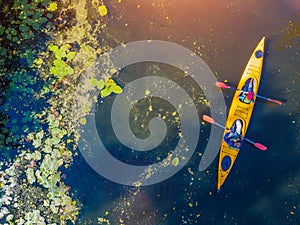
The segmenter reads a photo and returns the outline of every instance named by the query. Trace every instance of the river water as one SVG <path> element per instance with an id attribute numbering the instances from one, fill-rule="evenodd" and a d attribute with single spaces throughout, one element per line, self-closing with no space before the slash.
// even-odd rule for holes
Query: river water
<path id="1" fill-rule="evenodd" d="M 110 220 L 110 224 L 172 225 L 177 224 L 233 224 L 246 225 L 250 224 L 295 225 L 299 223 L 300 213 L 299 191 L 300 187 L 300 153 L 299 149 L 300 127 L 299 101 L 300 97 L 300 60 L 299 56 L 300 38 L 300 2 L 296 0 L 251 0 L 247 1 L 235 0 L 215 0 L 205 1 L 187 0 L 183 1 L 175 0 L 164 1 L 160 0 L 105 1 L 109 11 L 106 34 L 98 39 L 114 47 L 138 40 L 161 40 L 175 43 L 192 51 L 202 58 L 220 81 L 227 80 L 230 84 L 235 85 L 253 49 L 262 36 L 266 36 L 266 54 L 259 94 L 281 100 L 285 103 L 280 106 L 261 101 L 256 102 L 247 136 L 262 143 L 268 147 L 268 151 L 262 152 L 247 144 L 242 151 L 220 194 L 215 194 L 217 159 L 204 171 L 198 171 L 198 166 L 210 129 L 210 125 L 204 125 L 201 129 L 201 137 L 196 150 L 190 161 L 177 174 L 162 182 L 148 186 L 132 187 L 115 183 L 102 177 L 91 168 L 79 154 L 67 178 L 83 205 L 80 216 L 81 224 L 94 224 L 98 221 Z M 115 156 L 129 163 L 137 164 L 142 157 L 142 163 L 149 163 L 158 159 L 154 157 L 137 154 L 115 142 L 114 130 L 108 129 L 113 96 L 109 98 L 99 105 L 98 130 Z M 150 74 L 181 77 L 185 75 L 163 64 L 151 63 L 142 63 L 125 68 L 115 78 L 122 86 L 130 80 Z M 154 153 L 164 158 L 168 154 L 162 150 L 171 148 L 178 141 L 176 125 L 169 124 L 174 127 L 168 133 L 169 140 Z M 225 102 L 229 107 L 233 93 L 229 91 L 223 91 Z M 149 108 L 149 102 L 141 102 L 141 108 Z M 182 83 L 187 90 L 194 86 L 187 83 Z M 142 109 L 135 111 L 137 115 L 142 116 Z M 154 99 L 152 103 L 167 104 Z M 199 97 L 195 93 L 202 90 L 194 89 L 195 98 Z M 203 106 L 201 110 L 205 112 L 209 110 Z"/>

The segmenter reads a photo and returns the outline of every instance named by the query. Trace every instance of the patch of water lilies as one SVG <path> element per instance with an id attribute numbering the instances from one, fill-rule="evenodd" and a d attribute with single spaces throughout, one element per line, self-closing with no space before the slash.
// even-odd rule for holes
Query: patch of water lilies
<path id="1" fill-rule="evenodd" d="M 41 30 L 41 29 L 48 20 L 49 19 L 46 14 L 47 10 L 46 8 L 49 4 L 49 0 L 37 0 L 33 1 L 21 0 L 15 0 L 12 9 L 18 14 L 17 18 L 11 20 L 11 27 L 7 27 L 5 31 L 8 39 L 17 42 L 23 39 L 30 39 L 36 37 L 36 32 Z"/>
<path id="2" fill-rule="evenodd" d="M 48 49 L 54 53 L 56 59 L 53 62 L 53 66 L 50 67 L 50 73 L 54 75 L 56 78 L 60 80 L 65 77 L 65 76 L 74 74 L 74 70 L 72 68 L 68 63 L 76 56 L 76 52 L 70 51 L 68 50 L 72 47 L 68 44 L 66 44 L 60 47 L 56 46 L 57 45 L 50 44 L 48 47 Z"/>
<path id="3" fill-rule="evenodd" d="M 78 212 L 78 204 L 70 196 L 70 189 L 61 180 L 61 165 L 67 166 L 72 160 L 72 152 L 67 149 L 63 139 L 67 132 L 60 123 L 63 117 L 55 117 L 47 108 L 46 99 L 40 97 L 39 92 L 44 81 L 41 74 L 44 69 L 40 67 L 47 59 L 41 50 L 34 50 L 29 47 L 13 44 L 14 50 L 8 49 L 3 44 L 1 54 L 16 63 L 21 62 L 19 69 L 10 70 L 10 68 L 3 70 L 10 81 L 7 91 L 5 95 L 6 99 L 5 103 L 1 108 L 3 119 L 1 130 L 0 143 L 2 152 L 13 152 L 11 162 L 8 157 L 0 166 L 0 186 L 1 190 L 0 203 L 0 224 L 65 224 L 69 221 L 75 223 Z M 49 5 L 49 1 L 36 0 L 32 1 L 22 0 L 15 0 L 12 7 L 14 18 L 7 16 L 6 23 L 2 23 L 0 29 L 1 40 L 7 40 L 21 44 L 22 40 L 33 38 L 40 34 L 44 26 L 51 14 L 47 13 L 45 7 L 49 7 L 47 11 L 53 11 L 53 5 Z M 51 81 L 49 87 L 56 81 L 46 78 L 46 82 Z M 73 53 L 66 58 L 71 59 Z M 41 122 L 40 118 L 46 119 Z M 4 114 L 8 115 L 6 120 Z M 5 52 L 10 53 L 5 56 Z"/>
<path id="4" fill-rule="evenodd" d="M 7 160 L 0 165 L 0 187 L 1 191 L 0 202 L 0 224 L 63 224 L 76 223 L 79 209 L 79 203 L 73 199 L 70 189 L 62 179 L 62 170 L 68 169 L 72 161 L 77 138 L 75 128 L 77 123 L 85 124 L 84 115 L 89 112 L 89 106 L 78 114 L 74 116 L 77 112 L 69 106 L 73 103 L 73 97 L 75 90 L 76 77 L 80 76 L 83 68 L 75 65 L 89 66 L 94 61 L 97 54 L 97 47 L 91 47 L 89 43 L 96 40 L 90 34 L 88 41 L 76 40 L 72 41 L 80 43 L 80 50 L 76 52 L 72 50 L 71 45 L 67 44 L 60 40 L 52 39 L 51 44 L 39 43 L 43 49 L 35 50 L 29 47 L 19 45 L 24 41 L 37 37 L 49 26 L 60 5 L 54 1 L 44 0 L 15 0 L 12 7 L 16 18 L 7 17 L 8 22 L 0 25 L 0 37 L 19 44 L 12 55 L 11 49 L 1 45 L 1 55 L 5 56 L 5 52 L 10 53 L 8 58 L 20 63 L 19 69 L 13 71 L 7 70 L 11 80 L 6 96 L 6 103 L 0 108 L 8 117 L 3 119 L 3 127 L 1 127 L 0 146 L 14 153 L 13 160 Z M 91 79 L 90 84 L 99 89 L 102 97 L 106 97 L 113 93 L 119 94 L 123 90 L 112 78 L 98 79 Z M 107 9 L 102 3 L 98 8 L 99 12 L 104 17 L 107 13 Z M 90 31 L 88 29 L 81 32 Z M 64 35 L 68 35 L 67 31 Z"/>
<path id="5" fill-rule="evenodd" d="M 78 208 L 75 201 L 68 195 L 70 189 L 61 182 L 57 171 L 58 167 L 56 158 L 53 163 L 48 161 L 54 159 L 47 154 L 45 156 L 40 169 L 36 165 L 38 162 L 26 164 L 27 159 L 33 160 L 33 158 L 38 159 L 42 156 L 39 155 L 32 156 L 25 152 L 23 152 L 12 165 L 2 172 L 0 178 L 3 197 L 0 200 L 1 207 L 0 216 L 0 220 L 5 217 L 7 222 L 11 224 L 66 224 L 67 220 L 75 222 L 74 217 L 75 219 L 78 213 Z M 43 184 L 44 186 L 49 185 L 48 192 L 47 189 L 43 189 L 33 184 L 36 182 L 40 182 L 36 178 L 38 171 L 44 171 L 46 174 L 40 176 L 49 176 L 48 179 L 44 178 L 47 183 Z M 17 178 L 22 174 L 21 169 L 26 169 L 27 182 L 21 181 Z M 51 174 L 55 174 L 57 183 L 54 184 L 53 179 L 49 177 Z"/>

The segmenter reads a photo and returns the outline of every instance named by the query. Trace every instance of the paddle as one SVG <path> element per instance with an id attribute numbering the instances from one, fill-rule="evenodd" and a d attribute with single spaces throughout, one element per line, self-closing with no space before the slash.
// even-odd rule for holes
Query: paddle
<path id="1" fill-rule="evenodd" d="M 203 115 L 203 120 L 209 123 L 214 124 L 224 129 L 228 130 L 228 128 L 226 128 L 220 124 L 216 122 L 215 121 L 213 118 L 206 115 Z M 247 138 L 244 138 L 244 140 L 250 143 L 260 150 L 264 151 L 267 150 L 267 147 L 259 143 L 256 143 L 252 141 Z"/>
<path id="2" fill-rule="evenodd" d="M 242 90 L 234 88 L 234 87 L 229 86 L 226 84 L 222 82 L 216 82 L 215 85 L 220 88 L 226 89 L 230 89 L 235 90 L 242 91 Z M 280 105 L 282 105 L 282 102 L 274 99 L 268 98 L 257 94 L 253 94 L 257 97 L 271 102 L 272 102 L 276 103 Z M 245 93 L 247 93 L 246 91 Z"/>

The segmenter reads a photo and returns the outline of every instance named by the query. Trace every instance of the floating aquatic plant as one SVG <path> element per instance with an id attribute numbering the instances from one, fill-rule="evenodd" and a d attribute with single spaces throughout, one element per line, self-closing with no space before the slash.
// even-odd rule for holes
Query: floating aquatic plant
<path id="1" fill-rule="evenodd" d="M 112 93 L 118 94 L 122 93 L 122 88 L 118 85 L 116 84 L 114 80 L 110 79 L 109 79 L 106 81 L 105 88 L 101 90 L 101 97 L 106 97 L 110 95 Z"/>
<path id="2" fill-rule="evenodd" d="M 176 165 L 177 167 L 179 163 L 179 159 L 180 158 L 176 157 L 174 159 L 173 157 L 171 164 L 172 162 L 172 165 L 176 167 Z"/>
<path id="3" fill-rule="evenodd" d="M 56 2 L 50 2 L 47 8 L 47 10 L 51 12 L 56 11 L 58 7 Z"/>
<path id="4" fill-rule="evenodd" d="M 116 84 L 114 80 L 110 78 L 106 80 L 106 82 L 103 80 L 102 79 L 98 80 L 95 78 L 91 78 L 90 81 L 91 85 L 92 85 L 96 87 L 100 90 L 101 97 L 103 98 L 108 96 L 112 93 L 118 94 L 122 93 L 122 88 L 118 85 Z"/>
<path id="5" fill-rule="evenodd" d="M 54 75 L 56 78 L 60 80 L 65 77 L 65 76 L 74 74 L 74 71 L 71 66 L 66 63 L 66 62 L 70 62 L 76 55 L 76 52 L 70 51 L 69 52 L 70 45 L 67 44 L 60 47 L 56 46 L 57 45 L 50 44 L 48 47 L 49 50 L 53 52 L 56 58 L 53 62 L 53 66 L 50 67 L 50 73 Z"/>
<path id="6" fill-rule="evenodd" d="M 19 225 L 20 223 L 21 225 L 23 221 L 25 222 L 24 225 L 31 225 L 33 224 L 46 225 L 45 220 L 45 218 L 40 215 L 40 211 L 38 210 L 33 210 L 32 212 L 28 212 L 25 216 L 24 220 L 20 221 Z"/>
<path id="7" fill-rule="evenodd" d="M 33 63 L 35 59 L 35 51 L 33 51 L 29 49 L 28 48 L 25 52 L 20 54 L 20 58 L 23 59 L 25 59 L 28 65 L 31 66 L 32 66 Z"/>
<path id="8" fill-rule="evenodd" d="M 91 78 L 90 81 L 91 85 L 92 85 L 96 87 L 100 90 L 102 90 L 104 88 L 105 84 L 104 80 L 100 79 L 100 80 L 95 79 L 97 78 Z"/>
<path id="9" fill-rule="evenodd" d="M 107 7 L 105 5 L 101 5 L 98 7 L 98 11 L 100 15 L 101 16 L 106 16 L 108 12 Z"/>
<path id="10" fill-rule="evenodd" d="M 61 59 L 57 59 L 53 61 L 54 65 L 50 68 L 50 73 L 54 75 L 59 80 L 65 77 L 65 76 L 74 74 L 74 71 L 71 66 L 70 66 L 62 60 Z"/>

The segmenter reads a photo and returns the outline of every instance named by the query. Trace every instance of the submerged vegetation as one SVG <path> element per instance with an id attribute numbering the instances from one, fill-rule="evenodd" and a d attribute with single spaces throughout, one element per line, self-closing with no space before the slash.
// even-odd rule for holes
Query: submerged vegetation
<path id="1" fill-rule="evenodd" d="M 72 107 L 77 91 L 81 88 L 77 86 L 79 79 L 84 79 L 84 70 L 93 63 L 97 56 L 103 52 L 103 48 L 99 44 L 96 37 L 106 25 L 101 20 L 93 31 L 88 21 L 88 10 L 96 10 L 102 18 L 109 12 L 103 2 L 99 5 L 92 5 L 88 8 L 85 1 L 64 3 L 63 1 L 37 0 L 15 0 L 11 2 L 1 3 L 0 46 L 1 109 L 0 138 L 1 159 L 0 184 L 0 224 L 59 224 L 76 223 L 80 208 L 80 204 L 70 187 L 65 184 L 65 171 L 69 169 L 77 150 L 76 145 L 78 139 L 77 126 L 84 123 L 84 117 L 89 111 L 90 99 L 85 99 L 87 105 L 82 111 Z M 105 78 L 99 80 L 89 77 L 92 87 L 96 86 L 101 92 L 101 97 L 105 97 L 113 93 L 121 93 L 122 89 L 106 74 Z"/>

